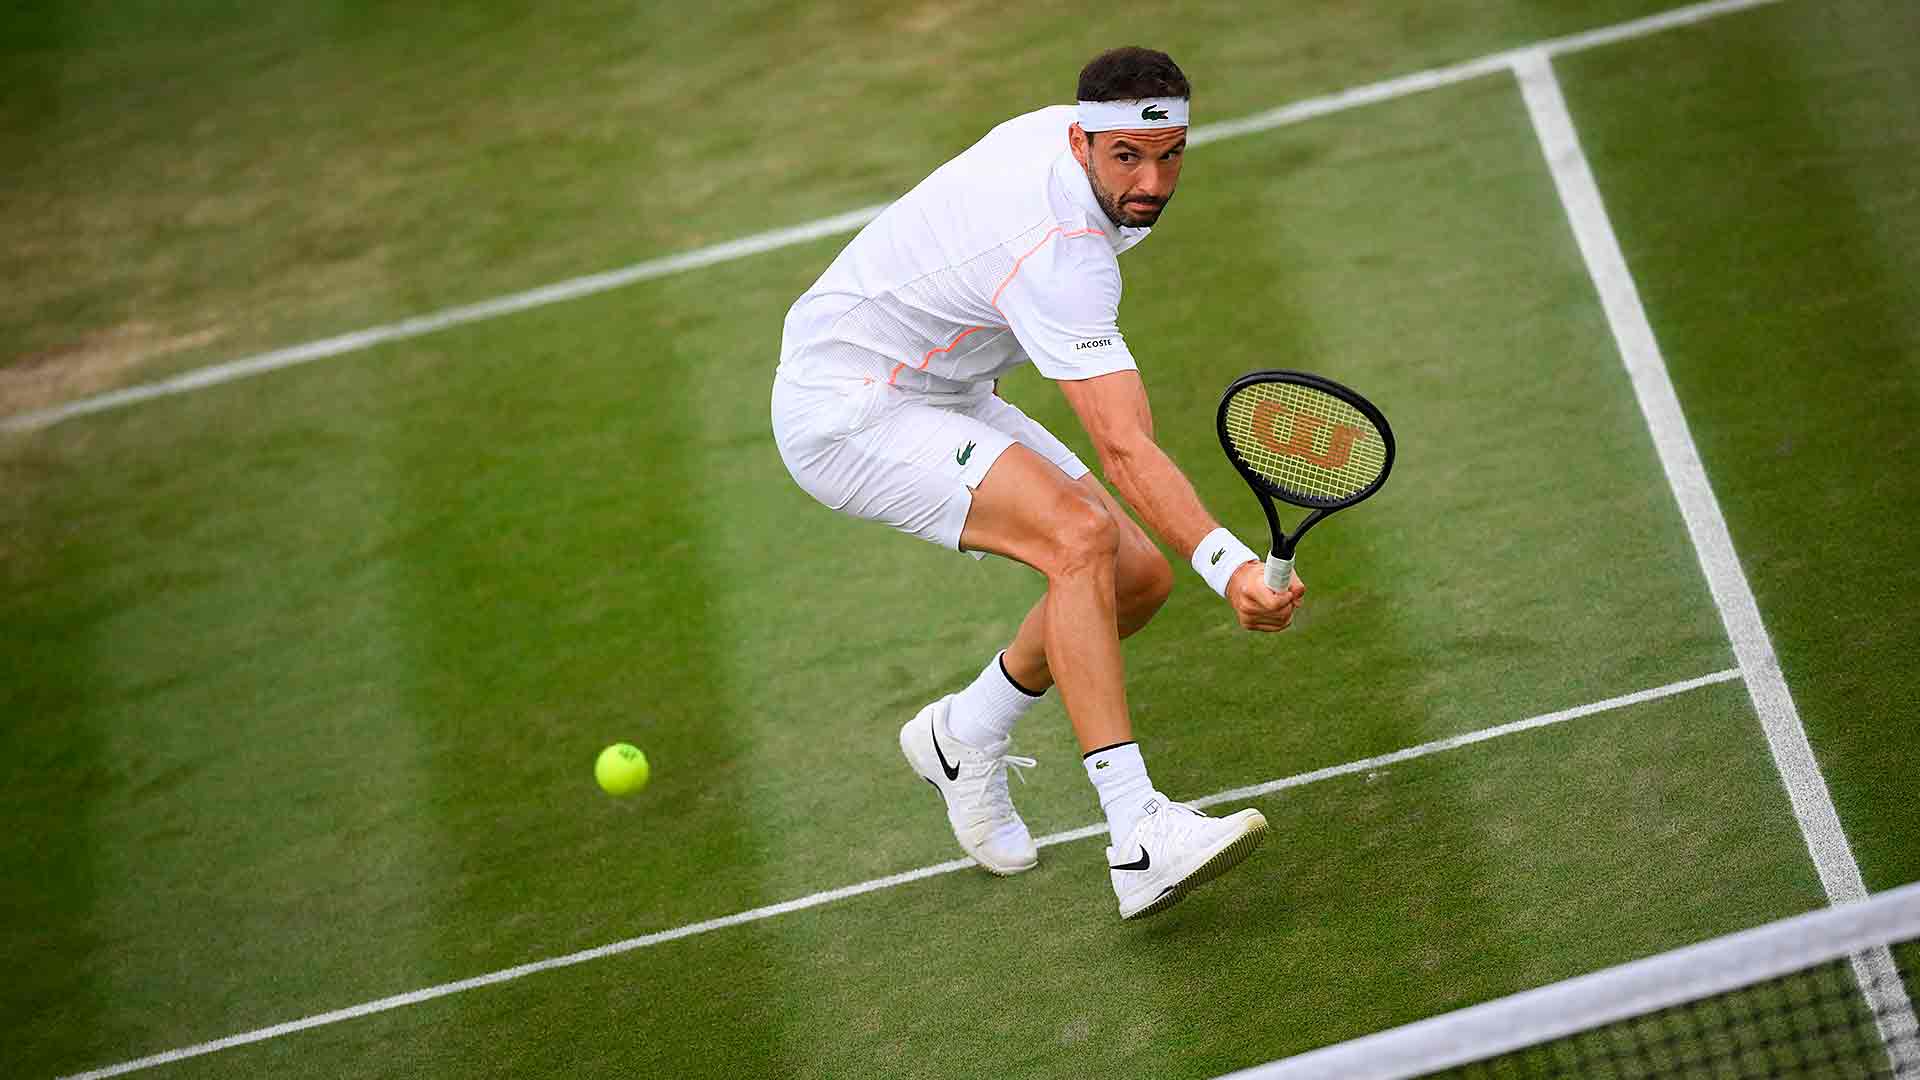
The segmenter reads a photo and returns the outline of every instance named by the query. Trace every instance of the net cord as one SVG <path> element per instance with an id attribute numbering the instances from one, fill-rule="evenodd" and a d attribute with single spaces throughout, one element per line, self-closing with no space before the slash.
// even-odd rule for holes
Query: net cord
<path id="1" fill-rule="evenodd" d="M 1855 972 L 1863 971 L 1862 956 L 1885 956 L 1885 970 L 1894 971 L 1887 945 L 1920 938 L 1920 881 L 1874 895 L 1867 900 L 1830 907 L 1285 1059 L 1228 1074 L 1216 1080 L 1303 1080 L 1336 1076 L 1353 1080 L 1404 1080 L 1489 1058 L 1601 1026 L 1738 989 L 1842 957 L 1853 957 Z M 1908 1018 L 1891 1030 L 1883 1018 L 1879 1030 L 1897 1064 L 1910 1059 L 1915 1033 L 1903 985 L 1895 978 L 1890 992 L 1899 998 L 1894 1015 Z"/>

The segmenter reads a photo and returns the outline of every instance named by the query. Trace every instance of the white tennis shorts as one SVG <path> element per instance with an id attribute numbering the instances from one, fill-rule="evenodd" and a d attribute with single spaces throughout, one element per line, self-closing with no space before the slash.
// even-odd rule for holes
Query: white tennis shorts
<path id="1" fill-rule="evenodd" d="M 1045 428 L 983 386 L 975 395 L 924 395 L 857 377 L 812 377 L 804 384 L 784 374 L 776 375 L 772 397 L 773 430 L 782 460 L 798 484 L 824 506 L 855 517 L 879 522 L 957 552 L 975 489 L 1005 449 L 1016 442 L 1034 451 L 1076 480 L 1090 471 L 1075 454 Z"/>

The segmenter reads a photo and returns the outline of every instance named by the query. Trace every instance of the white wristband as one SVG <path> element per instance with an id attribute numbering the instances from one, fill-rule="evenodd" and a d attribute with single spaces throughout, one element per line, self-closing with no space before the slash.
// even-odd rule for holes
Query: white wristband
<path id="1" fill-rule="evenodd" d="M 1224 598 L 1227 585 L 1234 572 L 1244 563 L 1259 560 L 1256 554 L 1224 527 L 1219 527 L 1206 536 L 1192 554 L 1191 563 L 1194 569 L 1216 593 Z"/>

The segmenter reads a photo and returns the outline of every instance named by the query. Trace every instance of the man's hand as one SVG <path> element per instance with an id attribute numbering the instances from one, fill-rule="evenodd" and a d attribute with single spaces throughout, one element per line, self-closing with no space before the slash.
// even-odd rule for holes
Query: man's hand
<path id="1" fill-rule="evenodd" d="M 1288 588 L 1278 591 L 1268 588 L 1265 582 L 1265 570 L 1262 562 L 1246 562 L 1234 572 L 1227 585 L 1225 595 L 1245 629 L 1263 632 L 1279 632 L 1287 629 L 1305 592 L 1305 587 L 1296 574 L 1292 575 Z"/>

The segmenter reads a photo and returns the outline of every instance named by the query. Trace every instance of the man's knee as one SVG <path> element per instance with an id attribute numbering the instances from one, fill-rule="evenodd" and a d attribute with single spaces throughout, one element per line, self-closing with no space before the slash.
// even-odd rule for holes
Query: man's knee
<path id="1" fill-rule="evenodd" d="M 1059 494 L 1048 513 L 1053 566 L 1041 568 L 1048 572 L 1070 572 L 1115 563 L 1121 542 L 1121 527 L 1104 504 L 1076 490 L 1066 490 Z"/>

